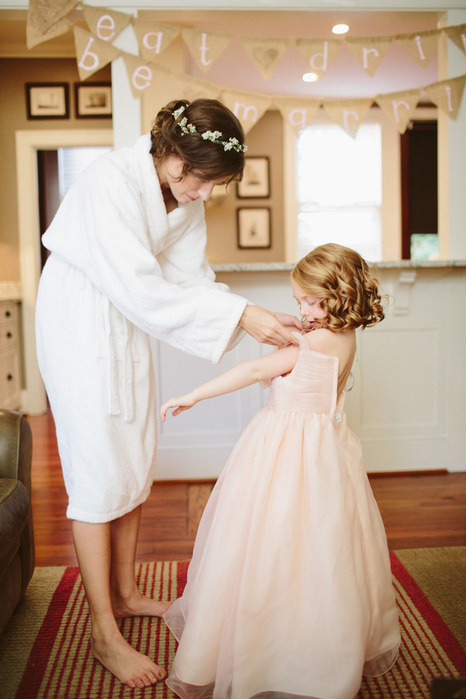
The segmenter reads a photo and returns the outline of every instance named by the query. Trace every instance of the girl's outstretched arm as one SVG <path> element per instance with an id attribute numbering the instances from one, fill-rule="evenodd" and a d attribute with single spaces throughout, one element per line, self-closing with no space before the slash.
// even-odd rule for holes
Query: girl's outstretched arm
<path id="1" fill-rule="evenodd" d="M 290 345 L 259 359 L 244 362 L 184 395 L 172 398 L 163 404 L 161 408 L 161 420 L 165 422 L 167 411 L 171 408 L 176 408 L 171 415 L 175 416 L 195 405 L 199 401 L 232 392 L 261 381 L 265 381 L 290 372 L 293 368 L 298 358 L 299 348 L 294 345 Z"/>

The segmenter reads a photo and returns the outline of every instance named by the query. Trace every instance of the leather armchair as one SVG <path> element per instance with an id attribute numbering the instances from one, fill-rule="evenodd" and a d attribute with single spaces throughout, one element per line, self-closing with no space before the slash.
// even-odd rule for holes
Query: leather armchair
<path id="1" fill-rule="evenodd" d="M 35 552 L 31 500 L 31 481 L 32 435 L 29 423 L 23 414 L 13 411 L 0 409 L 0 633 L 2 632 L 12 613 L 21 600 L 34 570 L 35 560 Z"/>

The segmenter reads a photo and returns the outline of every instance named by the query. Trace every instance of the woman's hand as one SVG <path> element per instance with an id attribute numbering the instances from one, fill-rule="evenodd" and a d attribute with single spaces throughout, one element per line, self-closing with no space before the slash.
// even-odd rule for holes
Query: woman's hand
<path id="1" fill-rule="evenodd" d="M 298 344 L 297 340 L 285 326 L 302 330 L 302 325 L 298 319 L 287 314 L 273 313 L 256 305 L 247 305 L 238 324 L 242 328 L 249 334 L 257 340 L 262 343 L 280 346 L 291 344 Z"/>
<path id="2" fill-rule="evenodd" d="M 170 399 L 161 406 L 160 413 L 162 422 L 165 422 L 167 411 L 171 408 L 175 408 L 172 413 L 173 416 L 177 416 L 182 412 L 194 406 L 198 402 L 194 398 L 193 393 L 189 393 L 178 397 L 175 397 Z"/>

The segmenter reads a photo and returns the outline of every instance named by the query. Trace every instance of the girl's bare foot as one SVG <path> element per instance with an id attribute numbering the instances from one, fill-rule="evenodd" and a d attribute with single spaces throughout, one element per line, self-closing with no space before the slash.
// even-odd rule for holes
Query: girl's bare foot
<path id="1" fill-rule="evenodd" d="M 115 593 L 112 594 L 112 606 L 115 618 L 122 618 L 138 616 L 150 616 L 161 617 L 168 609 L 173 602 L 155 600 L 143 595 L 136 589 L 131 595 L 125 597 L 121 594 Z"/>
<path id="2" fill-rule="evenodd" d="M 96 638 L 94 635 L 91 639 L 91 646 L 95 658 L 119 680 L 132 688 L 144 688 L 152 685 L 166 677 L 166 672 L 147 657 L 143 655 L 130 646 L 117 630 L 108 638 Z"/>

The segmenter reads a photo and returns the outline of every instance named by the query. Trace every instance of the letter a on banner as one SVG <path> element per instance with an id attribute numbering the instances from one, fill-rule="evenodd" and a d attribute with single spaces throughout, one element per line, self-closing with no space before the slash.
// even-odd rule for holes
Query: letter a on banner
<path id="1" fill-rule="evenodd" d="M 233 35 L 215 32 L 204 32 L 200 30 L 188 29 L 182 29 L 182 35 L 185 43 L 200 69 L 205 72 L 211 68 L 215 62 L 231 41 Z"/>
<path id="2" fill-rule="evenodd" d="M 273 101 L 280 111 L 285 122 L 289 123 L 295 132 L 297 134 L 311 123 L 313 119 L 316 115 L 321 105 L 321 100 L 317 99 L 304 99 L 289 97 L 274 97 Z"/>
<path id="3" fill-rule="evenodd" d="M 105 42 L 95 38 L 88 32 L 75 25 L 74 32 L 78 70 L 80 78 L 83 81 L 98 70 L 102 68 L 110 62 L 118 57 L 120 53 L 115 47 Z"/>
<path id="4" fill-rule="evenodd" d="M 134 23 L 134 28 L 138 43 L 141 55 L 147 61 L 153 60 L 157 56 L 167 49 L 174 40 L 180 33 L 180 29 L 158 22 L 147 22 L 143 20 L 136 19 Z"/>

